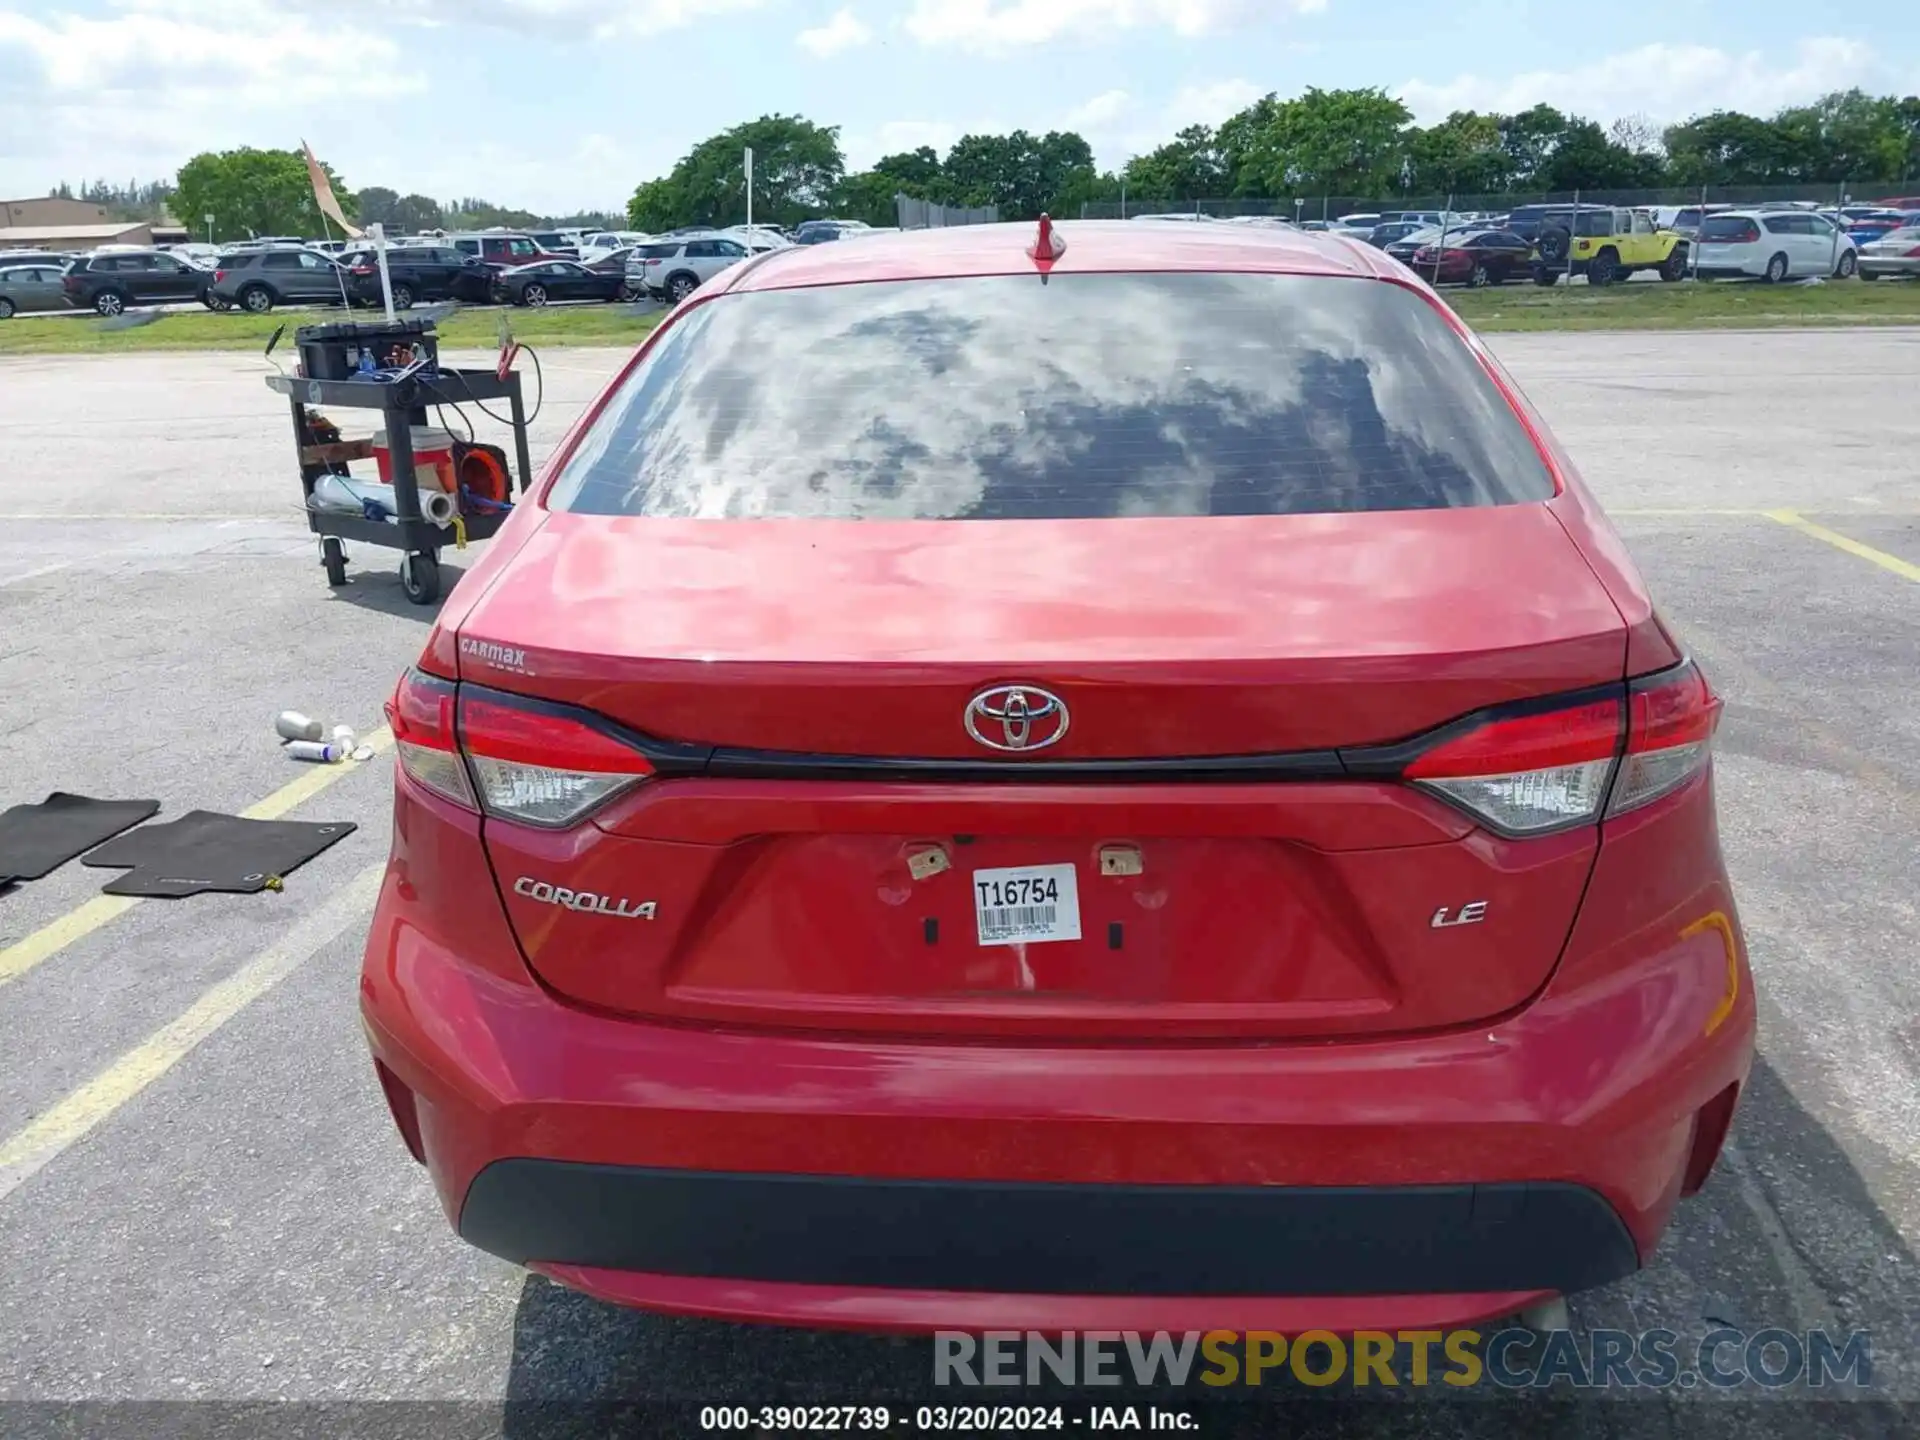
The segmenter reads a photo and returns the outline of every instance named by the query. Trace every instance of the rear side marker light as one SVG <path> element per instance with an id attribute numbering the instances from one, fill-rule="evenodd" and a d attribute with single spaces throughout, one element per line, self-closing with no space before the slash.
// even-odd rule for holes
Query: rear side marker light
<path id="1" fill-rule="evenodd" d="M 1436 744 L 1405 767 L 1403 778 L 1440 795 L 1501 833 L 1513 836 L 1537 835 L 1626 813 L 1673 792 L 1709 766 L 1711 740 L 1722 706 L 1691 661 L 1628 684 L 1624 695 L 1523 715 L 1494 718 Z"/>

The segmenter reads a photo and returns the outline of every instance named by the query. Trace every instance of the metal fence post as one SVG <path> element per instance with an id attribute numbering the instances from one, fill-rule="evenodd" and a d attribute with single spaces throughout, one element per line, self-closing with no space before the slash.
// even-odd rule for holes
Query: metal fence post
<path id="1" fill-rule="evenodd" d="M 1569 286 L 1573 277 L 1573 258 L 1579 233 L 1581 189 L 1577 188 L 1574 193 L 1573 210 L 1569 232 L 1566 263 L 1566 281 Z"/>

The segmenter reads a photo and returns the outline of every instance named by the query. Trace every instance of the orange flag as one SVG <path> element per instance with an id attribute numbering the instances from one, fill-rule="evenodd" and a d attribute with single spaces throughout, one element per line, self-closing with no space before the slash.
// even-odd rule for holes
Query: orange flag
<path id="1" fill-rule="evenodd" d="M 364 232 L 347 221 L 332 188 L 329 178 L 309 145 L 303 139 L 302 146 L 316 202 L 322 212 L 338 224 L 348 238 L 360 238 Z"/>

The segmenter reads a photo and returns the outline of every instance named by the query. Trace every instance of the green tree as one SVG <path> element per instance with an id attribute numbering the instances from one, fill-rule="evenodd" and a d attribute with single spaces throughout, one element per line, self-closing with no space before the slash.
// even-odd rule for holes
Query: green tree
<path id="1" fill-rule="evenodd" d="M 1124 169 L 1130 195 L 1153 201 L 1187 201 L 1223 195 L 1228 187 L 1229 170 L 1212 128 L 1196 124 L 1178 132 L 1172 141 L 1130 161 Z"/>
<path id="2" fill-rule="evenodd" d="M 1569 122 L 1565 114 L 1542 102 L 1527 110 L 1500 118 L 1501 145 L 1507 156 L 1509 183 L 1514 189 L 1524 191 L 1545 188 L 1547 162 L 1566 134 Z"/>
<path id="3" fill-rule="evenodd" d="M 1662 167 L 1659 157 L 1638 154 L 1611 140 L 1596 122 L 1572 116 L 1536 178 L 1542 188 L 1554 192 L 1637 188 L 1659 183 Z"/>
<path id="4" fill-rule="evenodd" d="M 178 216 L 197 231 L 204 215 L 213 214 L 215 239 L 230 241 L 258 235 L 286 234 L 318 237 L 323 223 L 314 199 L 304 157 L 297 151 L 247 149 L 198 154 L 181 167 L 173 203 Z M 324 167 L 345 213 L 354 214 L 355 199 L 329 167 Z"/>
<path id="5" fill-rule="evenodd" d="M 790 225 L 827 208 L 843 178 L 845 168 L 836 127 L 821 127 L 799 116 L 769 115 L 734 127 L 699 143 L 662 179 L 642 183 L 628 204 L 628 218 L 637 229 L 660 230 L 686 225 L 737 223 L 745 218 L 744 149 L 754 150 L 754 212 L 756 219 Z"/>
<path id="6" fill-rule="evenodd" d="M 1669 174 L 1676 183 L 1685 185 L 1732 186 L 1774 183 L 1785 162 L 1783 138 L 1771 122 L 1736 111 L 1715 111 L 1667 128 L 1665 135 Z"/>
<path id="7" fill-rule="evenodd" d="M 394 213 L 401 197 L 394 190 L 380 186 L 370 186 L 361 190 L 356 197 L 355 218 L 361 226 L 379 223 L 392 228 L 394 224 Z"/>
<path id="8" fill-rule="evenodd" d="M 1512 159 L 1502 145 L 1501 116 L 1459 110 L 1430 128 L 1409 131 L 1406 188 L 1409 194 L 1427 196 L 1496 193 L 1507 189 L 1512 175 Z"/>
<path id="9" fill-rule="evenodd" d="M 1407 159 L 1407 128 L 1411 115 L 1403 104 L 1380 89 L 1326 90 L 1310 87 L 1302 96 L 1279 104 L 1269 124 L 1255 137 L 1249 160 L 1273 194 L 1381 196 L 1399 188 Z"/>
<path id="10" fill-rule="evenodd" d="M 1262 136 L 1277 119 L 1281 104 L 1276 94 L 1270 93 L 1222 123 L 1216 134 L 1215 143 L 1224 171 L 1229 195 L 1239 198 L 1273 198 L 1276 193 L 1267 184 L 1264 171 L 1255 156 Z"/>
<path id="11" fill-rule="evenodd" d="M 441 204 L 430 197 L 415 193 L 398 198 L 393 205 L 391 219 L 387 222 L 396 233 L 415 233 L 442 227 L 445 217 Z"/>
<path id="12" fill-rule="evenodd" d="M 1043 213 L 1074 214 L 1099 182 L 1090 145 L 1074 132 L 1051 132 L 1038 138 L 1018 129 L 1007 135 L 966 135 L 957 140 L 942 165 L 948 202 L 970 206 L 997 205 L 1002 220 L 1029 219 Z"/>
<path id="13" fill-rule="evenodd" d="M 924 146 L 880 158 L 870 170 L 846 176 L 839 186 L 831 204 L 836 215 L 887 227 L 897 223 L 896 195 L 939 201 L 943 198 L 945 181 L 940 156 L 932 147 Z"/>

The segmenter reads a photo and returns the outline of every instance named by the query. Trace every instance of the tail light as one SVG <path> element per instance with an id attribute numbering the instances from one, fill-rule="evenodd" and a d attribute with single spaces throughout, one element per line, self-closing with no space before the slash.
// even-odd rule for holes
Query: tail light
<path id="1" fill-rule="evenodd" d="M 369 277 L 377 273 L 374 266 L 365 264 L 352 267 L 350 273 L 356 276 Z"/>
<path id="2" fill-rule="evenodd" d="M 1633 682 L 1628 693 L 1629 725 L 1626 754 L 1608 806 L 1608 816 L 1618 815 L 1667 795 L 1708 766 L 1711 741 L 1723 706 L 1695 665 L 1689 661 L 1674 669 Z"/>
<path id="3" fill-rule="evenodd" d="M 1517 837 L 1542 834 L 1625 813 L 1671 793 L 1708 767 L 1711 741 L 1722 706 L 1691 661 L 1631 683 L 1623 694 L 1528 713 L 1490 718 L 1442 739 L 1405 766 L 1402 777 L 1441 796 L 1500 833 Z"/>
<path id="4" fill-rule="evenodd" d="M 1907 249 L 1904 253 L 1905 258 L 1920 258 L 1920 245 L 1916 245 Z"/>
<path id="5" fill-rule="evenodd" d="M 401 681 L 387 710 L 401 767 L 414 782 L 467 810 L 544 828 L 567 827 L 655 772 L 649 761 L 625 742 L 580 718 L 500 695 L 462 694 L 453 683 L 411 670 Z"/>
<path id="6" fill-rule="evenodd" d="M 1749 223 L 1734 239 L 1735 243 L 1755 243 L 1761 239 L 1761 231 L 1756 225 Z"/>
<path id="7" fill-rule="evenodd" d="M 216 269 L 214 273 L 214 279 L 215 283 L 221 283 L 226 279 L 227 273 L 224 269 Z"/>
<path id="8" fill-rule="evenodd" d="M 1403 777 L 1439 794 L 1502 833 L 1519 836 L 1545 833 L 1595 819 L 1601 812 L 1622 739 L 1624 704 L 1617 697 L 1559 709 L 1487 721 L 1435 745 L 1407 766 Z"/>
<path id="9" fill-rule="evenodd" d="M 469 810 L 477 810 L 471 785 L 457 748 L 456 710 L 457 690 L 454 683 L 410 670 L 400 681 L 386 711 L 400 765 L 410 778 L 430 791 Z"/>
<path id="10" fill-rule="evenodd" d="M 566 827 L 655 772 L 646 758 L 621 741 L 577 718 L 467 694 L 460 703 L 460 739 L 484 809 L 499 817 L 548 828 Z"/>

